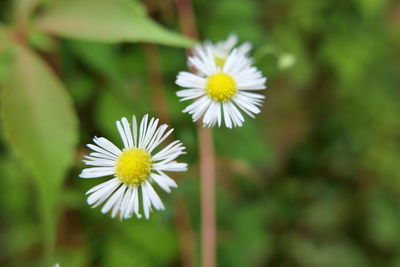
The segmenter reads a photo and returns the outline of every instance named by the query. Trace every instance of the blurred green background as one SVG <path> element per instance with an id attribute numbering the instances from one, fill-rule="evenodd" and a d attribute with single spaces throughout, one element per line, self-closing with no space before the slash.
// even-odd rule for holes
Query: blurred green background
<path id="1" fill-rule="evenodd" d="M 180 112 L 187 104 L 178 102 L 174 81 L 178 71 L 186 69 L 185 48 L 192 42 L 179 35 L 179 19 L 175 0 L 119 1 L 72 0 L 60 4 L 53 0 L 0 0 L 0 82 L 1 86 L 0 187 L 0 266 L 50 266 L 58 262 L 63 266 L 199 266 L 200 247 L 198 153 L 196 127 L 189 116 Z M 218 266 L 284 266 L 329 267 L 400 266 L 400 1 L 382 0 L 256 0 L 194 0 L 193 6 L 201 39 L 222 40 L 231 32 L 237 33 L 241 41 L 252 41 L 255 63 L 269 79 L 263 112 L 253 120 L 248 118 L 243 128 L 214 130 L 217 159 Z M 168 194 L 158 191 L 167 207 L 166 212 L 154 212 L 149 221 L 134 219 L 121 222 L 88 207 L 84 192 L 104 179 L 78 179 L 86 144 L 95 136 L 104 136 L 121 145 L 115 126 L 115 120 L 145 113 L 159 116 L 175 128 L 174 138 L 181 139 L 188 148 L 188 154 L 180 159 L 190 164 L 189 171 L 177 177 L 179 188 Z"/>

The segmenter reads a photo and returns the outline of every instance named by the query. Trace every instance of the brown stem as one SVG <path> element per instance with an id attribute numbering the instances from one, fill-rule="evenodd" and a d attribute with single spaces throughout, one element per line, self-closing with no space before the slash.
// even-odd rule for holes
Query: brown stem
<path id="1" fill-rule="evenodd" d="M 214 267 L 216 264 L 216 228 L 215 205 L 215 186 L 216 182 L 215 177 L 215 158 L 212 133 L 211 129 L 207 128 L 203 128 L 199 123 L 198 128 L 200 159 L 200 172 L 201 194 L 201 212 L 202 216 L 201 223 L 202 231 L 201 235 L 202 239 L 202 267 Z M 198 38 L 198 34 L 196 28 L 195 18 L 191 0 L 176 0 L 176 4 L 177 8 L 182 32 L 187 36 L 193 38 Z"/>
<path id="2" fill-rule="evenodd" d="M 183 34 L 191 38 L 198 39 L 198 34 L 196 26 L 195 17 L 191 0 L 175 0 L 179 18 L 181 30 Z"/>
<path id="3" fill-rule="evenodd" d="M 144 53 L 146 58 L 151 94 L 151 98 L 153 105 L 154 109 L 161 121 L 167 123 L 169 120 L 169 114 L 167 104 L 165 100 L 166 98 L 164 90 L 164 83 L 160 65 L 159 54 L 159 50 L 157 46 L 153 44 L 144 44 Z"/>
<path id="4" fill-rule="evenodd" d="M 216 259 L 216 229 L 215 206 L 215 160 L 212 132 L 210 128 L 204 128 L 199 124 L 198 129 L 200 152 L 200 168 L 201 190 L 201 211 L 202 217 L 201 221 L 202 231 L 202 267 L 214 267 Z"/>

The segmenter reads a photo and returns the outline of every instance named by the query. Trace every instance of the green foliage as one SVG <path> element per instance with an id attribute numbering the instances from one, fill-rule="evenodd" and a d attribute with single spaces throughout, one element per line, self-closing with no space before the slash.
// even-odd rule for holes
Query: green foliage
<path id="1" fill-rule="evenodd" d="M 14 57 L 3 91 L 2 101 L 3 126 L 8 142 L 28 165 L 37 182 L 39 197 L 39 204 L 42 208 L 43 230 L 45 234 L 46 245 L 52 250 L 58 206 L 57 204 L 62 182 L 66 171 L 73 161 L 74 155 L 74 150 L 77 140 L 77 119 L 70 99 L 61 83 L 41 60 L 29 50 L 21 46 L 16 46 Z"/>
<path id="2" fill-rule="evenodd" d="M 183 46 L 187 47 L 193 44 L 191 40 L 165 29 L 147 16 L 144 8 L 138 2 L 124 1 L 61 1 L 54 3 L 35 0 L 27 1 L 16 0 L 10 4 L 10 11 L 13 22 L 12 26 L 0 25 L 0 80 L 3 88 L 1 97 L 2 103 L 1 109 L 6 143 L 16 152 L 18 159 L 22 161 L 21 166 L 27 168 L 30 177 L 34 179 L 39 210 L 42 234 L 40 241 L 43 258 L 42 264 L 50 264 L 53 260 L 60 203 L 61 190 L 66 173 L 74 161 L 78 135 L 76 112 L 69 94 L 64 86 L 52 69 L 54 65 L 49 66 L 29 46 L 46 53 L 54 53 L 58 43 L 47 34 L 88 40 L 112 43 L 145 41 L 168 45 Z M 69 47 L 78 56 L 83 56 L 83 61 L 104 75 L 121 89 L 119 97 L 127 90 L 113 57 L 115 48 L 107 45 L 72 42 Z M 86 85 L 93 84 L 82 76 L 73 83 L 71 93 L 78 105 L 82 106 L 91 94 Z M 10 244 L 11 251 L 20 251 Z M 30 240 L 28 232 L 26 240 Z M 15 240 L 20 240 L 20 234 Z M 32 245 L 29 241 L 27 246 Z"/>
<path id="3" fill-rule="evenodd" d="M 187 47 L 194 45 L 192 41 L 177 34 L 169 31 L 161 27 L 146 16 L 145 11 L 139 3 L 125 0 L 116 0 L 112 1 L 102 0 L 88 0 L 84 1 L 78 0 L 66 0 L 57 2 L 54 6 L 50 7 L 46 14 L 36 21 L 36 26 L 40 29 L 53 34 L 64 37 L 103 42 L 109 42 L 113 43 L 120 42 L 135 42 L 139 41 L 152 42 L 167 45 L 171 45 Z"/>

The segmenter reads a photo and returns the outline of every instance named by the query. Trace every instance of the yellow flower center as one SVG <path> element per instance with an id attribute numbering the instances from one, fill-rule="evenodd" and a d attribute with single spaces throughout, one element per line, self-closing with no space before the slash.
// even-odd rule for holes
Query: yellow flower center
<path id="1" fill-rule="evenodd" d="M 115 167 L 115 172 L 117 177 L 124 183 L 128 185 L 139 185 L 145 181 L 149 176 L 151 171 L 152 161 L 150 154 L 146 150 L 139 148 L 131 148 L 123 151 L 119 156 L 116 162 Z"/>
<path id="2" fill-rule="evenodd" d="M 209 76 L 206 86 L 206 89 L 207 95 L 216 101 L 223 102 L 230 100 L 235 94 L 237 91 L 236 84 L 232 77 L 230 75 L 223 73 L 219 73 Z"/>
<path id="3" fill-rule="evenodd" d="M 216 66 L 222 68 L 224 66 L 226 59 L 226 58 L 215 56 L 214 58 Z"/>

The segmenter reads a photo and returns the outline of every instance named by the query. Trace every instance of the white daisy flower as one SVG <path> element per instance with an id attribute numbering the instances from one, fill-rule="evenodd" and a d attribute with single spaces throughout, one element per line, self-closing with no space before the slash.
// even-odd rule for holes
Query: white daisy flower
<path id="1" fill-rule="evenodd" d="M 208 40 L 200 44 L 195 45 L 193 49 L 193 56 L 199 56 L 206 53 L 209 48 L 213 55 L 215 62 L 217 66 L 222 68 L 228 56 L 232 51 L 238 42 L 238 38 L 236 34 L 230 34 L 226 40 L 217 42 L 215 44 Z M 248 55 L 252 47 L 251 42 L 246 42 L 236 48 L 237 53 L 242 55 L 246 58 L 248 66 L 252 64 L 252 59 Z M 189 66 L 194 66 L 190 63 L 189 61 Z"/>
<path id="2" fill-rule="evenodd" d="M 113 219 L 119 211 L 120 219 L 130 218 L 133 213 L 140 219 L 139 204 L 142 201 L 142 207 L 145 217 L 148 219 L 153 206 L 156 210 L 164 210 L 164 205 L 152 185 L 157 183 L 165 192 L 170 192 L 170 188 L 177 187 L 176 182 L 166 175 L 165 171 L 181 172 L 187 170 L 187 164 L 175 162 L 176 158 L 184 153 L 185 148 L 180 141 L 174 141 L 154 154 L 155 149 L 170 135 L 173 129 L 167 130 L 169 126 L 165 124 L 158 126 L 159 120 L 154 118 L 149 119 L 146 114 L 141 121 L 139 129 L 134 115 L 132 119 L 132 129 L 126 117 L 115 123 L 124 145 L 122 150 L 104 137 L 95 137 L 92 144 L 86 145 L 93 151 L 84 161 L 86 165 L 95 166 L 84 169 L 78 177 L 83 178 L 96 178 L 106 176 L 115 176 L 112 178 L 94 187 L 87 192 L 89 196 L 86 202 L 94 208 L 104 203 L 100 212 L 105 213 L 111 212 Z"/>
<path id="3" fill-rule="evenodd" d="M 182 111 L 191 114 L 194 122 L 203 116 L 203 126 L 211 127 L 216 124 L 220 125 L 223 117 L 226 127 L 230 128 L 243 125 L 244 118 L 239 109 L 252 117 L 261 112 L 260 108 L 263 102 L 264 96 L 260 94 L 249 92 L 249 90 L 262 90 L 266 88 L 265 84 L 267 80 L 256 67 L 249 66 L 246 57 L 234 49 L 227 57 L 223 67 L 218 67 L 215 61 L 213 53 L 210 48 L 205 52 L 199 51 L 199 56 L 189 57 L 189 61 L 201 72 L 196 74 L 188 72 L 180 72 L 177 77 L 176 84 L 187 89 L 181 90 L 177 92 L 177 96 L 181 97 L 181 101 L 194 99 L 196 100 Z"/>

